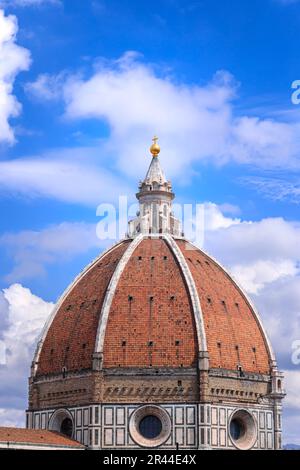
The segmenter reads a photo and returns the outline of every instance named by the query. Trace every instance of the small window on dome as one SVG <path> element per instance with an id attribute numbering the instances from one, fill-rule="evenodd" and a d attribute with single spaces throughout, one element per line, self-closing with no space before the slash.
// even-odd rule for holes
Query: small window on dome
<path id="1" fill-rule="evenodd" d="M 176 346 L 179 346 L 180 345 L 180 341 L 178 340 L 176 340 L 175 343 Z"/>

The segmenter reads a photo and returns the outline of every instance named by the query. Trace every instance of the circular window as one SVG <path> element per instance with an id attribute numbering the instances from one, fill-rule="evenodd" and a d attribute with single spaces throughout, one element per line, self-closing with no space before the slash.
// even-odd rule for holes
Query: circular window
<path id="1" fill-rule="evenodd" d="M 155 405 L 147 405 L 136 409 L 131 416 L 129 424 L 129 429 L 132 439 L 139 445 L 143 447 L 154 448 L 160 446 L 169 438 L 171 430 L 171 422 L 170 417 L 166 410 Z"/>
<path id="2" fill-rule="evenodd" d="M 162 424 L 160 419 L 156 416 L 152 415 L 148 415 L 141 419 L 140 423 L 139 424 L 139 431 L 142 436 L 147 439 L 153 439 L 157 438 L 160 434 L 162 430 Z"/>
<path id="3" fill-rule="evenodd" d="M 229 432 L 231 440 L 235 447 L 242 450 L 247 450 L 253 447 L 256 441 L 257 435 L 256 423 L 252 415 L 248 411 L 244 410 L 237 410 L 232 414 L 229 424 Z"/>

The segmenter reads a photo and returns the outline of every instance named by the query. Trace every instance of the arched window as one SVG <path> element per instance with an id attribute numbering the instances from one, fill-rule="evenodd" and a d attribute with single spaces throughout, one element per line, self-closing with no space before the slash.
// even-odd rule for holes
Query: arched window
<path id="1" fill-rule="evenodd" d="M 278 380 L 277 383 L 278 390 L 281 390 L 281 384 L 282 386 L 281 381 L 282 380 Z"/>

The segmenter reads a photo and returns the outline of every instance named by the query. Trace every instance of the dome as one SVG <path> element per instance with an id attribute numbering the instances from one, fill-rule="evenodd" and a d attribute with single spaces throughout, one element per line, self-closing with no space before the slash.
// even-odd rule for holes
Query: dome
<path id="1" fill-rule="evenodd" d="M 174 197 L 171 182 L 166 179 L 159 160 L 157 139 L 155 136 L 151 163 L 144 179 L 140 182 L 136 196 L 140 204 L 136 218 L 129 221 L 126 237 L 103 253 L 82 271 L 61 297 L 46 324 L 36 348 L 29 381 L 29 404 L 27 412 L 27 427 L 31 429 L 50 429 L 72 437 L 92 449 L 135 449 L 139 448 L 190 449 L 279 449 L 281 445 L 281 402 L 285 394 L 282 386 L 283 374 L 278 370 L 274 354 L 258 313 L 241 287 L 217 261 L 185 238 L 180 222 L 174 215 L 172 206 Z"/>
<path id="2" fill-rule="evenodd" d="M 199 352 L 207 349 L 210 367 L 235 370 L 239 367 L 248 372 L 265 373 L 270 372 L 271 355 L 267 339 L 257 315 L 246 296 L 226 271 L 212 258 L 185 240 L 163 235 L 156 238 L 140 235 L 138 239 L 121 241 L 88 266 L 67 291 L 59 303 L 42 341 L 36 366 L 36 374 L 58 374 L 64 369 L 71 371 L 92 368 L 93 356 L 96 352 L 103 354 L 103 368 L 154 367 L 196 367 Z M 195 312 L 192 301 L 195 287 L 200 301 L 200 310 Z M 191 272 L 191 280 L 185 277 L 185 263 Z"/>

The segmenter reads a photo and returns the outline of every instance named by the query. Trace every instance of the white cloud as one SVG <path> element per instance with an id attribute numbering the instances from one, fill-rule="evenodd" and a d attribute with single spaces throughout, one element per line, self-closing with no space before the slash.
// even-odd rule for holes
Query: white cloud
<path id="1" fill-rule="evenodd" d="M 231 269 L 232 274 L 237 278 L 247 291 L 248 293 L 255 294 L 259 293 L 265 286 L 265 285 L 286 277 L 295 277 L 299 272 L 299 268 L 295 265 L 295 261 L 289 260 L 281 260 L 277 261 L 267 260 L 258 260 L 258 261 L 245 265 L 234 265 Z"/>
<path id="2" fill-rule="evenodd" d="M 98 119 L 108 123 L 111 132 L 103 147 L 106 153 L 118 161 L 119 168 L 124 172 L 140 176 L 142 169 L 142 157 L 145 153 L 145 142 L 149 142 L 149 137 L 156 132 L 161 138 L 162 152 L 167 173 L 171 177 L 175 175 L 185 179 L 192 163 L 202 159 L 208 159 L 218 164 L 234 161 L 240 163 L 249 163 L 264 167 L 292 166 L 299 167 L 300 135 L 298 122 L 285 123 L 274 119 L 261 119 L 257 117 L 236 116 L 233 101 L 236 97 L 237 85 L 229 72 L 221 71 L 206 85 L 194 85 L 179 83 L 162 70 L 142 62 L 134 52 L 128 52 L 117 61 L 101 61 L 97 64 L 93 73 L 87 78 L 77 75 L 71 75 L 62 83 L 59 77 L 44 75 L 38 77 L 36 82 L 29 84 L 27 88 L 43 99 L 48 99 L 52 96 L 56 99 L 60 95 L 65 104 L 65 117 L 69 119 Z"/>
<path id="3" fill-rule="evenodd" d="M 7 194 L 20 195 L 31 198 L 37 197 L 52 198 L 69 203 L 79 203 L 96 207 L 99 203 L 115 201 L 119 195 L 128 194 L 132 196 L 133 192 L 116 171 L 111 171 L 103 166 L 96 161 L 106 158 L 105 154 L 101 154 L 98 148 L 86 148 L 82 147 L 57 150 L 39 157 L 14 159 L 0 162 L 0 190 Z"/>
<path id="4" fill-rule="evenodd" d="M 7 7 L 18 7 L 37 6 L 41 6 L 46 4 L 61 5 L 61 0 L 0 0 L 0 6 Z"/>
<path id="5" fill-rule="evenodd" d="M 25 414 L 24 410 L 18 409 L 9 408 L 7 409 L 0 408 L 0 425 L 4 427 L 25 427 Z"/>
<path id="6" fill-rule="evenodd" d="M 16 44 L 16 37 L 18 30 L 17 18 L 13 15 L 5 16 L 4 11 L 0 9 L 0 142 L 14 143 L 14 133 L 9 122 L 10 119 L 19 115 L 21 110 L 21 105 L 13 94 L 13 86 L 17 74 L 22 71 L 28 70 L 30 65 L 30 54 L 28 50 Z"/>
<path id="7" fill-rule="evenodd" d="M 290 173 L 287 179 L 285 179 L 267 176 L 262 176 L 244 177 L 239 180 L 241 184 L 246 185 L 256 190 L 264 196 L 274 201 L 285 201 L 296 204 L 300 204 L 300 183 L 299 178 L 295 181 Z"/>
<path id="8" fill-rule="evenodd" d="M 293 261 L 300 260 L 300 247 L 299 243 L 300 229 L 300 222 L 289 222 L 281 218 L 266 218 L 256 222 L 248 221 L 242 221 L 240 224 L 232 225 L 226 229 L 221 229 L 218 231 L 208 231 L 205 236 L 205 243 L 208 250 L 214 252 L 217 258 L 222 259 L 225 264 L 233 266 L 242 263 L 248 265 L 260 260 L 277 262 L 275 261 L 289 260 Z"/>
<path id="9" fill-rule="evenodd" d="M 226 204 L 219 206 L 211 202 L 207 202 L 202 205 L 204 212 L 204 230 L 213 231 L 224 228 L 228 228 L 232 226 L 237 225 L 241 223 L 241 219 L 237 218 L 232 218 L 224 215 L 224 211 L 232 211 L 236 213 L 237 208 Z"/>
<path id="10" fill-rule="evenodd" d="M 31 83 L 27 83 L 25 86 L 25 90 L 32 95 L 38 98 L 43 97 L 44 100 L 58 100 L 61 96 L 61 88 L 66 77 L 66 72 L 62 72 L 56 75 L 42 74 L 38 77 L 36 81 Z"/>
<path id="11" fill-rule="evenodd" d="M 5 234 L 0 237 L 0 246 L 4 247 L 10 255 L 14 265 L 12 271 L 6 275 L 6 282 L 24 281 L 23 280 L 42 276 L 46 274 L 46 267 L 54 263 L 65 263 L 79 254 L 85 253 L 94 248 L 104 246 L 104 242 L 100 241 L 96 236 L 96 224 L 76 223 L 64 223 L 48 227 L 40 231 L 24 231 L 16 233 L 9 233 Z"/>
<path id="12" fill-rule="evenodd" d="M 54 306 L 51 302 L 46 302 L 34 294 L 28 289 L 19 284 L 13 284 L 8 288 L 3 290 L 0 295 L 6 302 L 1 304 L 1 317 L 5 317 L 7 325 L 1 333 L 2 340 L 5 344 L 6 348 L 6 364 L 0 367 L 0 399 L 2 408 L 0 410 L 0 421 L 1 425 L 19 425 L 24 424 L 23 416 L 26 405 L 27 397 L 27 378 L 30 373 L 30 366 L 32 359 L 35 346 L 37 339 L 46 320 Z"/>
<path id="13" fill-rule="evenodd" d="M 286 370 L 284 371 L 285 375 L 285 387 L 289 392 L 285 400 L 285 406 L 288 408 L 296 409 L 300 410 L 300 371 L 298 370 Z M 299 437 L 299 442 L 300 440 L 300 435 Z"/>
<path id="14" fill-rule="evenodd" d="M 231 219 L 236 223 L 231 223 L 228 217 L 228 227 L 207 227 L 205 233 L 204 248 L 218 260 L 224 264 L 247 292 L 251 295 L 263 318 L 264 323 L 270 336 L 281 367 L 293 369 L 292 356 L 292 345 L 294 341 L 300 339 L 300 247 L 299 243 L 300 235 L 300 224 L 296 222 L 290 222 L 280 218 L 268 218 L 256 222 L 244 221 L 237 223 L 238 219 Z M 220 211 L 220 207 L 206 204 L 206 210 L 210 210 L 213 214 Z"/>

